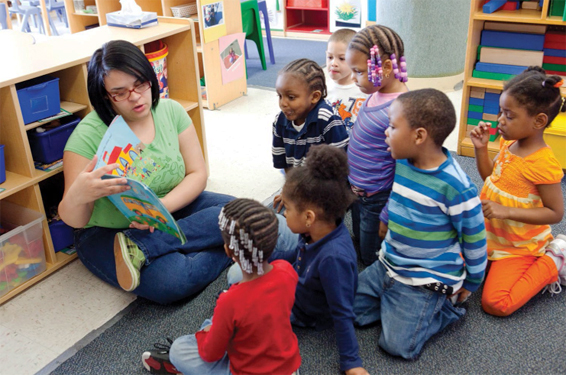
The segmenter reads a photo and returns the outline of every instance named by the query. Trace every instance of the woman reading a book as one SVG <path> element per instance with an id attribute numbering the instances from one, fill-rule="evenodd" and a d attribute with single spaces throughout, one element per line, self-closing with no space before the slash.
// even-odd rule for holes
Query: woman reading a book
<path id="1" fill-rule="evenodd" d="M 94 111 L 85 116 L 71 136 L 65 148 L 64 161 L 65 193 L 59 207 L 59 215 L 70 226 L 81 229 L 75 233 L 75 247 L 81 261 L 91 272 L 106 282 L 158 303 L 169 303 L 195 294 L 215 279 L 231 262 L 224 252 L 224 243 L 218 227 L 218 218 L 221 208 L 234 197 L 204 191 L 207 179 L 206 166 L 197 135 L 191 120 L 184 108 L 173 100 L 159 98 L 159 85 L 151 65 L 139 48 L 127 41 L 110 41 L 95 52 L 88 66 L 88 92 Z M 153 190 L 167 210 L 172 214 L 187 240 L 184 244 L 176 237 L 147 224 L 129 220 L 107 197 L 130 189 L 125 178 L 102 179 L 102 175 L 125 169 L 128 177 L 142 182 Z M 95 168 L 99 159 L 96 155 L 101 141 L 114 118 L 119 115 L 142 143 L 133 145 L 139 156 L 128 164 L 129 153 L 127 148 L 118 149 L 121 157 L 104 159 L 103 167 Z M 121 163 L 110 163 L 113 159 Z"/>

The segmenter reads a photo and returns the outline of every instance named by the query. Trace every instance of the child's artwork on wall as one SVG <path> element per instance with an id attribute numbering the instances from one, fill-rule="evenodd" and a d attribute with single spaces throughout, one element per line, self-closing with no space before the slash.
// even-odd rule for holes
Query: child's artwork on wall
<path id="1" fill-rule="evenodd" d="M 333 32 L 341 28 L 349 28 L 358 31 L 362 29 L 362 15 L 363 11 L 362 6 L 362 0 L 332 0 L 330 3 L 330 31 Z"/>
<path id="2" fill-rule="evenodd" d="M 222 83 L 224 85 L 230 82 L 244 77 L 245 71 L 245 63 L 243 54 L 245 35 L 244 33 L 238 33 L 229 35 L 218 38 L 219 45 L 221 64 Z"/>
<path id="3" fill-rule="evenodd" d="M 283 2 L 286 0 L 265 0 L 266 5 L 268 13 L 268 19 L 271 31 L 272 30 L 282 31 L 284 27 L 283 20 L 283 13 L 284 9 Z M 265 29 L 264 21 L 262 12 L 260 12 L 260 19 L 262 24 L 262 28 Z"/>
<path id="4" fill-rule="evenodd" d="M 201 3 L 202 11 L 204 40 L 205 44 L 216 40 L 221 37 L 226 35 L 226 26 L 224 20 L 224 12 L 223 1 L 213 0 L 203 0 Z"/>

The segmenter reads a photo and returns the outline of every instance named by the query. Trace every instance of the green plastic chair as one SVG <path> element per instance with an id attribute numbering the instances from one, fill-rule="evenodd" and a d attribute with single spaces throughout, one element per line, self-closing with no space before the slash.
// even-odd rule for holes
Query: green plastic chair
<path id="1" fill-rule="evenodd" d="M 253 40 L 257 46 L 263 70 L 267 70 L 261 27 L 258 5 L 257 0 L 241 1 L 242 28 L 246 36 L 246 40 Z"/>

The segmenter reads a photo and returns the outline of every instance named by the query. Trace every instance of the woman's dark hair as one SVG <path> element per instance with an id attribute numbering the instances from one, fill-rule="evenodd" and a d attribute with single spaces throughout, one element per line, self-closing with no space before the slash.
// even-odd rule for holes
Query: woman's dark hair
<path id="1" fill-rule="evenodd" d="M 503 91 L 514 98 L 527 112 L 531 117 L 541 113 L 548 115 L 548 122 L 546 126 L 549 126 L 560 111 L 566 111 L 566 107 L 561 96 L 560 91 L 559 84 L 563 79 L 558 75 L 547 76 L 545 70 L 538 66 L 530 66 L 525 71 L 508 81 L 504 86 Z"/>
<path id="2" fill-rule="evenodd" d="M 293 203 L 299 210 L 303 210 L 312 205 L 320 210 L 319 215 L 323 221 L 334 222 L 344 217 L 347 208 L 355 201 L 356 197 L 349 187 L 347 178 L 349 173 L 346 151 L 329 145 L 322 144 L 311 147 L 308 152 L 305 165 L 293 168 L 288 172 L 282 194 Z"/>
<path id="3" fill-rule="evenodd" d="M 108 126 L 116 115 L 104 84 L 104 77 L 112 70 L 118 70 L 135 77 L 141 82 L 151 82 L 152 105 L 153 109 L 159 103 L 159 84 L 155 73 L 149 61 L 140 49 L 130 42 L 122 40 L 114 40 L 106 43 L 100 48 L 94 52 L 88 66 L 88 79 L 87 79 L 89 99 L 95 110 L 105 124 Z"/>
<path id="4" fill-rule="evenodd" d="M 398 34 L 388 27 L 381 25 L 371 25 L 361 30 L 353 37 L 348 46 L 348 49 L 353 49 L 358 51 L 370 57 L 370 50 L 374 45 L 378 46 L 382 59 L 389 58 L 394 53 L 399 62 L 404 53 L 404 43 Z"/>
<path id="5" fill-rule="evenodd" d="M 323 69 L 314 61 L 304 58 L 293 61 L 287 64 L 278 74 L 279 75 L 286 73 L 290 73 L 300 77 L 305 80 L 310 91 L 312 92 L 317 90 L 321 92 L 321 100 L 327 97 L 327 90 L 326 81 Z"/>
<path id="6" fill-rule="evenodd" d="M 278 236 L 278 219 L 273 211 L 255 200 L 243 198 L 239 198 L 232 201 L 224 206 L 219 217 L 219 225 L 224 242 L 234 250 L 231 240 L 232 235 L 238 243 L 238 250 L 235 255 L 242 256 L 250 263 L 256 265 L 253 261 L 253 247 L 262 252 L 259 262 L 269 259 L 276 245 Z M 252 241 L 252 248 L 246 241 Z"/>

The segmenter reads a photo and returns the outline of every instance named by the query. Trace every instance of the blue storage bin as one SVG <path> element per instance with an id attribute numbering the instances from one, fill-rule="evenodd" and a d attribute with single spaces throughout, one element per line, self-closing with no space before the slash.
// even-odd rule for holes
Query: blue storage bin
<path id="1" fill-rule="evenodd" d="M 73 115 L 60 118 L 61 125 L 43 132 L 38 132 L 36 128 L 28 132 L 28 136 L 32 153 L 33 159 L 46 164 L 50 163 L 62 158 L 66 142 L 77 125 L 80 121 L 79 117 Z"/>
<path id="2" fill-rule="evenodd" d="M 24 122 L 26 124 L 58 114 L 60 109 L 59 78 L 48 76 L 42 76 L 23 82 L 16 84 L 17 93 Z"/>
<path id="3" fill-rule="evenodd" d="M 53 221 L 49 223 L 49 228 L 51 235 L 54 247 L 55 253 L 63 249 L 68 247 L 74 243 L 74 229 L 63 222 L 64 221 Z"/>

